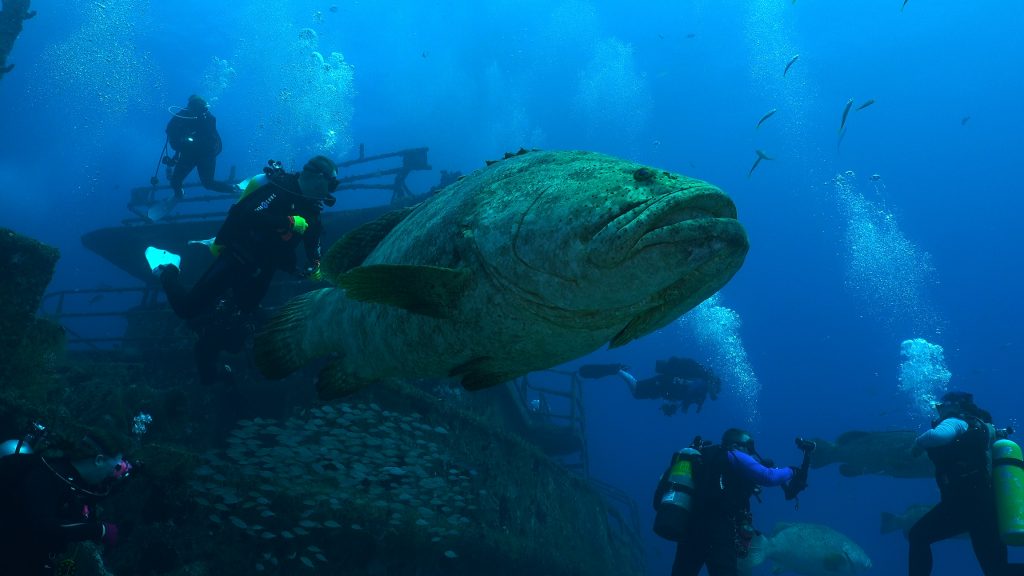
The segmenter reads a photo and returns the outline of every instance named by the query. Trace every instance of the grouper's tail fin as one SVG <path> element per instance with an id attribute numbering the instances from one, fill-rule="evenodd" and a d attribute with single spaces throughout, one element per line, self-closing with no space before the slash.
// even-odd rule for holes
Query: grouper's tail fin
<path id="1" fill-rule="evenodd" d="M 268 379 L 281 379 L 298 370 L 318 354 L 312 351 L 306 336 L 310 333 L 309 324 L 316 316 L 318 302 L 324 292 L 332 289 L 324 289 L 306 293 L 292 299 L 278 312 L 274 318 L 262 327 L 255 337 L 254 348 L 255 363 L 260 372 Z"/>

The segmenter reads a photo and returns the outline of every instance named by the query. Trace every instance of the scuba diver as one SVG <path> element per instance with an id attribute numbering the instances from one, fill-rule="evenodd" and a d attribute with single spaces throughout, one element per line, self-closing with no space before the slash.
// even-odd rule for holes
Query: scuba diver
<path id="1" fill-rule="evenodd" d="M 119 452 L 100 446 L 95 439 L 85 438 L 85 447 L 72 456 L 48 458 L 34 452 L 22 442 L 17 440 L 18 448 L 0 458 L 0 507 L 3 511 L 4 522 L 0 526 L 0 574 L 35 575 L 72 574 L 74 570 L 73 559 L 58 559 L 70 543 L 92 541 L 110 546 L 118 542 L 118 528 L 116 524 L 98 520 L 94 514 L 96 502 L 109 494 L 112 488 L 130 475 L 133 467 Z"/>
<path id="2" fill-rule="evenodd" d="M 797 446 L 805 453 L 801 467 L 777 468 L 757 454 L 752 436 L 742 429 L 732 428 L 724 432 L 720 445 L 714 445 L 697 437 L 691 446 L 675 454 L 671 465 L 662 476 L 654 493 L 655 523 L 654 530 L 660 536 L 678 543 L 672 571 L 672 576 L 697 576 L 705 565 L 710 576 L 736 576 L 740 571 L 739 562 L 750 554 L 751 542 L 757 533 L 753 527 L 749 499 L 759 495 L 761 486 L 783 486 L 787 500 L 793 500 L 807 485 L 807 473 L 814 444 L 797 438 Z"/>
<path id="3" fill-rule="evenodd" d="M 203 187 L 216 192 L 233 193 L 235 188 L 227 183 L 214 180 L 216 157 L 222 152 L 222 142 L 216 126 L 216 119 L 209 110 L 209 104 L 201 97 L 194 94 L 189 97 L 187 106 L 173 115 L 166 127 L 167 141 L 176 154 L 170 158 L 165 158 L 164 163 L 174 169 L 170 178 L 170 185 L 177 199 L 184 197 L 183 184 L 184 180 L 192 170 L 196 169 Z"/>
<path id="4" fill-rule="evenodd" d="M 270 161 L 264 172 L 245 181 L 242 196 L 232 207 L 209 248 L 216 258 L 191 290 L 187 290 L 179 283 L 181 256 L 153 247 L 146 248 L 146 258 L 154 275 L 159 277 L 171 307 L 180 318 L 190 320 L 215 312 L 224 295 L 231 291 L 231 304 L 239 313 L 221 314 L 222 318 L 230 317 L 249 322 L 268 290 L 273 276 L 278 269 L 303 277 L 320 280 L 321 238 L 322 229 L 321 214 L 324 206 L 333 206 L 336 200 L 332 195 L 338 186 L 336 163 L 324 156 L 316 156 L 308 161 L 300 173 L 286 173 L 279 162 Z M 200 333 L 196 354 L 201 374 L 216 376 L 215 360 L 218 353 L 229 345 L 221 331 L 223 326 L 212 331 L 209 338 Z M 299 271 L 295 250 L 299 243 L 303 245 L 309 267 Z"/>
<path id="5" fill-rule="evenodd" d="M 655 376 L 638 381 L 622 364 L 595 364 L 580 366 L 579 373 L 580 377 L 594 379 L 609 376 L 618 376 L 628 385 L 631 393 L 635 399 L 659 399 L 667 401 L 660 407 L 667 417 L 673 415 L 681 409 L 686 414 L 691 405 L 696 405 L 699 414 L 708 396 L 716 401 L 721 389 L 721 381 L 712 371 L 693 359 L 673 356 L 666 360 L 658 360 L 655 364 Z"/>
<path id="6" fill-rule="evenodd" d="M 233 193 L 237 190 L 229 183 L 215 180 L 216 158 L 222 151 L 222 141 L 216 126 L 216 118 L 210 113 L 208 103 L 201 97 L 194 94 L 189 97 L 187 106 L 174 112 L 165 129 L 167 139 L 160 159 L 169 172 L 169 184 L 173 192 L 173 197 L 152 207 L 149 212 L 149 218 L 154 221 L 159 220 L 172 210 L 184 196 L 183 184 L 186 177 L 195 169 L 204 188 L 217 192 Z M 173 157 L 164 155 L 168 144 L 174 151 Z M 155 187 L 157 181 L 155 174 L 152 180 Z"/>
<path id="7" fill-rule="evenodd" d="M 984 576 L 1024 575 L 1024 565 L 1009 565 L 1007 546 L 1002 543 L 997 522 L 997 503 L 992 481 L 992 444 L 998 438 L 1007 436 L 1010 431 L 994 429 L 990 412 L 977 407 L 970 392 L 952 391 L 945 394 L 934 405 L 939 417 L 932 422 L 932 428 L 917 438 L 911 451 L 912 457 L 919 457 L 925 450 L 935 466 L 935 477 L 940 493 L 940 502 L 916 522 L 909 531 L 909 576 L 925 576 L 931 574 L 933 562 L 931 544 L 968 532 L 973 550 Z"/>

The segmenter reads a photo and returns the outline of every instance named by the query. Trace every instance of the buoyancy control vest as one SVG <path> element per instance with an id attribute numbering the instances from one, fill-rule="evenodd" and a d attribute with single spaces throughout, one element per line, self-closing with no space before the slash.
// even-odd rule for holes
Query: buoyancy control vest
<path id="1" fill-rule="evenodd" d="M 948 444 L 928 449 L 928 454 L 935 466 L 935 478 L 943 497 L 960 495 L 991 485 L 991 446 L 994 439 L 994 429 L 978 418 L 970 415 L 957 416 L 968 424 L 968 431 L 960 435 Z M 938 420 L 932 423 L 933 430 L 943 421 Z"/>
<path id="2" fill-rule="evenodd" d="M 669 468 L 662 476 L 654 495 L 654 505 L 656 512 L 654 531 L 661 537 L 678 542 L 685 538 L 688 526 L 694 522 L 693 517 L 706 518 L 710 515 L 735 518 L 750 511 L 749 500 L 757 491 L 756 484 L 735 471 L 729 461 L 727 448 L 719 445 L 702 445 L 696 444 L 674 454 Z"/>
<path id="3" fill-rule="evenodd" d="M 267 228 L 267 222 L 280 222 L 282 227 L 289 216 L 300 215 L 307 220 L 314 229 L 306 231 L 311 234 L 317 232 L 321 210 L 317 203 L 302 196 L 298 186 L 298 175 L 280 170 L 259 175 L 249 180 L 241 198 L 230 209 L 228 215 L 217 234 L 215 244 L 226 247 L 238 258 L 244 262 L 263 265 L 272 264 L 285 270 L 294 265 L 294 249 L 302 240 L 302 236 L 288 233 L 283 227 L 279 230 Z"/>

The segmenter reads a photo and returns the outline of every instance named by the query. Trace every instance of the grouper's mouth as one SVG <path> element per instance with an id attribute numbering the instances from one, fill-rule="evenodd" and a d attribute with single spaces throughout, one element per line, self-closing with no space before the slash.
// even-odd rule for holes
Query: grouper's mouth
<path id="1" fill-rule="evenodd" d="M 746 244 L 746 237 L 742 227 L 736 219 L 736 207 L 729 197 L 714 187 L 695 192 L 693 189 L 668 194 L 651 199 L 633 207 L 609 221 L 593 238 L 589 244 L 589 260 L 598 266 L 613 267 L 639 252 L 652 247 L 665 244 L 716 245 Z"/>

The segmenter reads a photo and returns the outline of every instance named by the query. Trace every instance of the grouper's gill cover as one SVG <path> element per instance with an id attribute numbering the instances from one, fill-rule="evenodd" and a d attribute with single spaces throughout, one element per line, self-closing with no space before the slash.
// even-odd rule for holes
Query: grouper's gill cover
<path id="1" fill-rule="evenodd" d="M 494 385 L 528 372 L 548 368 L 589 353 L 607 343 L 618 346 L 664 326 L 720 289 L 741 266 L 749 245 L 730 198 L 708 183 L 603 155 L 586 152 L 530 152 L 500 161 L 457 181 L 407 213 L 355 230 L 331 249 L 324 265 L 339 285 L 295 298 L 257 337 L 257 363 L 267 377 L 283 377 L 318 356 L 333 355 L 334 361 L 322 372 L 318 384 L 322 397 L 338 396 L 380 378 L 457 376 L 471 389 Z"/>

